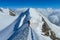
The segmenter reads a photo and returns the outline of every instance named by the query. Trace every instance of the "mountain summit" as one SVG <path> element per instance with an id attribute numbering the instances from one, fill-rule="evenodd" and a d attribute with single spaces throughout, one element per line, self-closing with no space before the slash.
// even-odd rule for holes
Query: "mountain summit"
<path id="1" fill-rule="evenodd" d="M 60 19 L 58 18 L 60 18 L 59 14 L 59 10 L 55 9 L 56 10 L 52 9 L 48 9 L 36 8 L 19 8 L 14 10 L 10 9 L 6 8 L 8 9 L 0 8 L 0 21 L 1 19 L 0 24 L 0 40 L 60 40 L 60 34 L 59 29 L 60 31 L 60 26 L 58 25 L 60 21 Z M 57 12 L 58 14 L 59 15 L 56 14 Z M 57 16 L 56 18 L 54 17 Z M 54 22 L 53 23 L 53 21 L 54 21 Z"/>

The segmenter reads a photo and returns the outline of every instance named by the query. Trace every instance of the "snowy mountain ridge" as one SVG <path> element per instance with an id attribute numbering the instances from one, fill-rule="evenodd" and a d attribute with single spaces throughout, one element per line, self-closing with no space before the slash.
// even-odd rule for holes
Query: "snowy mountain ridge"
<path id="1" fill-rule="evenodd" d="M 40 14 L 41 17 L 43 17 L 43 18 L 46 21 L 47 24 L 44 25 L 48 25 L 49 27 L 55 34 L 58 38 L 60 38 L 60 36 L 59 36 L 60 34 L 59 34 L 60 32 L 59 31 L 60 30 L 60 27 L 52 23 L 44 15 L 42 15 L 43 14 L 37 11 L 37 13 L 36 13 L 36 11 L 34 11 L 35 12 L 34 15 L 35 15 L 35 19 L 37 17 L 37 15 L 35 15 L 35 13 L 36 13 L 36 14 L 39 13 L 38 15 Z M 39 26 L 37 27 L 38 28 L 37 31 L 38 29 L 41 30 L 41 29 L 39 29 Z M 60 40 L 60 39 L 55 39 L 55 40 Z M 39 20 L 38 18 L 37 20 Z M 33 15 L 31 14 L 31 15 Z M 39 23 L 39 22 L 37 24 Z M 40 25 L 41 26 L 41 24 Z M 32 9 L 33 10 L 33 9 Z M 41 19 L 41 18 L 40 18 Z M 36 21 L 35 21 L 36 22 Z M 43 26 L 43 25 L 42 25 Z M 41 28 L 41 27 L 40 27 Z M 35 29 L 36 30 L 36 29 Z M 40 33 L 39 33 L 40 34 Z M 54 39 L 53 39 L 54 40 Z"/>
<path id="2" fill-rule="evenodd" d="M 60 32 L 59 31 L 60 30 L 59 22 L 60 22 L 60 19 L 59 18 L 60 18 L 59 14 L 60 15 L 60 10 L 59 9 L 54 10 L 52 8 L 49 9 L 49 8 L 48 9 L 41 9 L 41 8 L 29 8 L 29 13 L 31 14 L 29 16 L 31 16 L 31 19 L 30 19 L 30 25 L 31 27 L 35 32 L 38 35 L 39 40 L 60 40 Z M 0 19 L 1 21 L 0 21 L 0 24 L 2 24 L 2 25 L 0 25 L 1 27 L 0 27 L 0 30 L 1 31 L 0 34 L 1 34 L 2 38 L 0 37 L 1 40 L 3 40 L 3 39 L 7 39 L 7 36 L 9 38 L 9 36 L 8 35 L 11 33 L 13 34 L 12 32 L 15 32 L 13 30 L 14 29 L 14 26 L 13 25 L 15 25 L 15 23 L 19 20 L 19 15 L 21 15 L 21 13 L 24 14 L 25 11 L 28 10 L 28 8 L 17 9 L 15 11 L 9 10 L 8 8 L 7 9 L 3 9 L 3 8 L 0 9 Z M 20 25 L 19 27 L 23 24 L 23 20 L 24 20 L 24 18 L 28 18 L 28 16 L 26 17 L 26 15 L 22 17 L 20 24 L 19 24 Z M 7 32 L 7 35 L 3 36 L 3 34 Z M 9 29 L 10 32 L 9 33 L 7 31 Z M 9 15 L 9 13 L 13 13 Z M 9 29 L 9 27 L 11 28 Z M 4 30 L 6 30 L 6 32 Z M 51 21 L 51 20 L 53 20 Z M 9 25 L 11 25 L 9 26 Z M 5 28 L 7 28 L 5 29 Z M 2 9 L 2 10 L 1 10 Z M 57 17 L 56 17 L 57 16 Z M 17 19 L 18 19 L 18 20 Z M 12 25 L 12 26 L 11 26 Z M 11 26 L 11 27 L 10 26 Z M 11 35 L 10 35 L 11 36 Z M 6 38 L 5 37 L 6 37 Z"/>

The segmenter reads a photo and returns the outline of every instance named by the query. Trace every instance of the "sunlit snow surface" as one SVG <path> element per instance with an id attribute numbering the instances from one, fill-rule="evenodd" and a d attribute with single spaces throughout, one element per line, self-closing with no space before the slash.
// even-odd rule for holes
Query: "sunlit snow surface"
<path id="1" fill-rule="evenodd" d="M 27 18 L 30 18 L 28 16 L 30 16 L 32 18 L 30 19 L 30 26 L 31 28 L 29 28 L 29 34 L 28 34 L 28 37 L 27 40 L 32 40 L 32 38 L 31 38 L 31 29 L 32 29 L 32 32 L 33 32 L 33 37 L 34 37 L 34 40 L 53 40 L 49 37 L 48 36 L 44 36 L 42 35 L 43 33 L 42 33 L 42 26 L 44 22 L 42 21 L 42 16 L 45 20 L 53 32 L 53 30 L 57 37 L 60 37 L 60 32 L 59 32 L 60 31 L 60 24 L 59 24 L 60 23 L 60 10 L 59 9 L 56 9 L 55 10 L 51 8 L 44 9 L 44 8 L 31 8 L 29 10 L 30 15 L 27 16 Z M 16 20 L 19 17 L 20 14 L 25 12 L 27 9 L 26 8 L 22 8 L 22 9 L 19 8 L 14 11 L 16 12 L 16 16 L 11 16 L 9 15 L 9 9 L 7 8 L 7 9 L 4 9 L 2 8 L 3 12 L 0 11 L 0 30 L 1 32 L 0 32 L 0 38 L 1 40 L 4 40 L 4 39 L 7 40 L 14 32 L 13 29 L 15 28 L 13 26 L 16 23 L 17 20 Z M 24 18 L 26 18 L 26 15 L 25 15 L 21 18 L 21 21 L 19 25 L 18 28 L 23 25 L 22 24 L 23 24 L 25 19 Z M 9 25 L 11 25 L 12 24 L 11 28 Z M 5 36 L 3 34 L 6 34 Z M 5 30 L 6 27 L 6 30 Z M 7 28 L 7 27 L 9 27 Z M 9 30 L 8 29 L 9 29 Z M 4 31 L 5 30 L 5 31 Z M 8 31 L 7 30 L 8 30 Z"/>
<path id="2" fill-rule="evenodd" d="M 20 14 L 16 13 L 19 15 L 13 16 L 9 15 L 9 9 L 5 9 L 1 8 L 3 11 L 2 13 L 0 10 L 0 21 L 1 19 L 0 24 L 0 31 L 7 27 L 8 26 L 13 22 L 15 21 L 13 20 L 16 20 Z M 26 9 L 25 8 L 21 9 L 20 13 L 21 12 L 23 11 L 21 10 L 24 10 L 23 13 Z M 17 11 L 18 11 L 18 10 L 17 9 Z"/>
<path id="3" fill-rule="evenodd" d="M 16 20 L 16 19 L 18 16 L 13 17 L 9 15 L 6 15 L 0 14 L 0 21 L 1 19 L 0 24 L 0 31 L 7 27 L 9 25 L 15 20 Z M 12 20 L 11 21 L 11 19 L 12 19 Z"/>

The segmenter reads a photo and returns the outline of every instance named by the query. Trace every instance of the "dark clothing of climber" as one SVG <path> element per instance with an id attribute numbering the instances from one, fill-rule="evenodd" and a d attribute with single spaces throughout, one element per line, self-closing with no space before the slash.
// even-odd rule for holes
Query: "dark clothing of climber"
<path id="1" fill-rule="evenodd" d="M 30 26 L 30 21 L 28 19 L 28 26 Z"/>

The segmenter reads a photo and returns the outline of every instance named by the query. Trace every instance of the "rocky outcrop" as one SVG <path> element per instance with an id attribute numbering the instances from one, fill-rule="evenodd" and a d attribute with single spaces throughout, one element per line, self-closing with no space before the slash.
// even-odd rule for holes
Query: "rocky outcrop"
<path id="1" fill-rule="evenodd" d="M 60 40 L 60 38 L 56 37 L 55 33 L 53 32 L 49 26 L 44 19 L 43 17 L 42 20 L 44 23 L 42 27 L 42 31 L 44 34 L 42 35 L 47 36 L 48 36 L 53 40 Z"/>
<path id="2" fill-rule="evenodd" d="M 9 15 L 14 16 L 16 16 L 14 11 L 9 11 Z"/>

